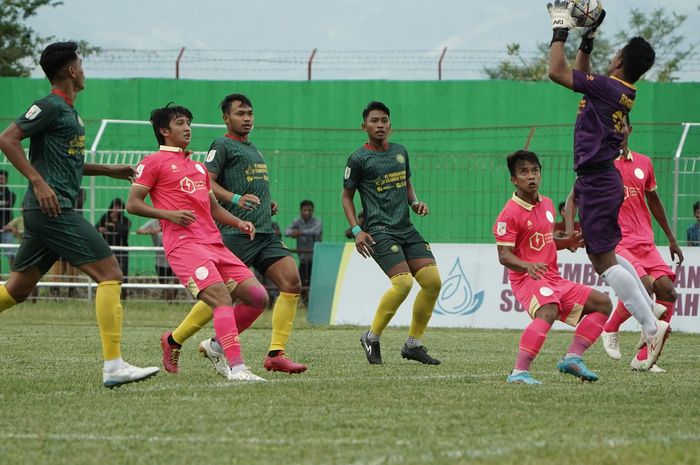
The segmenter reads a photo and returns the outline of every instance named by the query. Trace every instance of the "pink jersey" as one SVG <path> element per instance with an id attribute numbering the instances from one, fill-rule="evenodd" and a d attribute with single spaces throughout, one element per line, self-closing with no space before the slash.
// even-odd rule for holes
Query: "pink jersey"
<path id="1" fill-rule="evenodd" d="M 555 217 L 555 209 L 551 199 L 540 195 L 539 200 L 534 206 L 517 197 L 514 193 L 499 215 L 493 228 L 493 232 L 497 245 L 511 246 L 515 255 L 523 261 L 545 263 L 548 268 L 545 277 L 559 277 L 557 261 L 557 249 L 553 239 L 553 228 Z M 510 283 L 515 286 L 528 277 L 528 273 L 509 270 Z"/>
<path id="2" fill-rule="evenodd" d="M 163 237 L 163 245 L 167 255 L 183 243 L 221 244 L 223 240 L 211 214 L 210 193 L 210 183 L 207 171 L 203 164 L 192 160 L 182 149 L 168 146 L 160 146 L 160 150 L 145 157 L 137 166 L 135 184 L 148 188 L 152 203 L 155 208 L 166 210 L 192 210 L 197 220 L 188 226 L 181 226 L 166 220 L 160 220 Z"/>
<path id="3" fill-rule="evenodd" d="M 646 203 L 645 194 L 657 189 L 655 176 L 651 160 L 645 155 L 630 151 L 626 156 L 619 156 L 615 161 L 615 166 L 621 174 L 624 186 L 624 200 L 620 209 L 618 220 L 622 233 L 622 239 L 617 247 L 624 248 L 633 248 L 638 244 L 654 244 L 654 238 L 650 213 Z"/>

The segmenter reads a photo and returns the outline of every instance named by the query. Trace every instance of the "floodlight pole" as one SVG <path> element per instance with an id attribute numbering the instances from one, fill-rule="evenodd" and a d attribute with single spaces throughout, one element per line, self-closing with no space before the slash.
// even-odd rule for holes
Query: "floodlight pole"
<path id="1" fill-rule="evenodd" d="M 180 51 L 176 60 L 176 76 L 175 74 L 176 79 L 180 79 L 180 62 L 182 57 L 184 53 L 185 47 L 183 46 L 180 50 Z"/>

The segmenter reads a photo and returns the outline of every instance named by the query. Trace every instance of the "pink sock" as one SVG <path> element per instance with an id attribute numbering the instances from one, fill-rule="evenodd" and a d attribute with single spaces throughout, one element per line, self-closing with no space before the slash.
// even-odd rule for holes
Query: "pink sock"
<path id="1" fill-rule="evenodd" d="M 619 300 L 616 309 L 607 321 L 604 326 L 604 331 L 609 333 L 614 332 L 618 332 L 620 327 L 626 320 L 630 318 L 631 314 L 626 308 L 621 300 Z"/>
<path id="2" fill-rule="evenodd" d="M 517 370 L 528 371 L 532 362 L 543 346 L 547 333 L 552 326 L 544 320 L 536 317 L 527 327 L 523 332 L 520 341 L 518 354 L 514 368 Z"/>
<path id="3" fill-rule="evenodd" d="M 657 300 L 656 302 L 664 306 L 668 310 L 663 314 L 662 320 L 670 323 L 671 317 L 672 319 L 675 303 L 673 302 L 668 302 Z M 642 361 L 646 360 L 648 355 L 647 346 L 643 345 L 636 356 L 637 360 Z"/>
<path id="4" fill-rule="evenodd" d="M 249 287 L 245 290 L 246 295 L 242 297 L 241 302 L 234 307 L 235 318 L 239 334 L 251 326 L 254 321 L 261 315 L 268 303 L 268 298 L 267 291 L 262 285 L 258 285 Z"/>
<path id="5" fill-rule="evenodd" d="M 234 312 L 233 306 L 222 306 L 214 309 L 213 314 L 213 324 L 217 340 L 222 347 L 225 355 L 230 365 L 233 366 L 243 363 L 243 361 Z"/>
<path id="6" fill-rule="evenodd" d="M 608 317 L 601 313 L 596 312 L 587 315 L 580 321 L 576 328 L 573 340 L 567 352 L 581 356 L 597 339 L 603 331 L 603 328 Z"/>

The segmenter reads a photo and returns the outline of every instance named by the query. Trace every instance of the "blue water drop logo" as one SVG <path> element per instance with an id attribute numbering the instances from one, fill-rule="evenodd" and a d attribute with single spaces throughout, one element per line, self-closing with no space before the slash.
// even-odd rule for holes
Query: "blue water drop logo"
<path id="1" fill-rule="evenodd" d="M 485 294 L 483 290 L 474 293 L 467 277 L 462 268 L 459 258 L 457 258 L 447 278 L 443 283 L 442 288 L 434 309 L 434 313 L 444 315 L 468 315 L 474 313 L 479 309 L 483 302 Z"/>

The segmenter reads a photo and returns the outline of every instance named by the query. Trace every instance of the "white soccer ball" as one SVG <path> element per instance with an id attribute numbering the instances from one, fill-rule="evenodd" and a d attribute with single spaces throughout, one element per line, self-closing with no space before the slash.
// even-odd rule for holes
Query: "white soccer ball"
<path id="1" fill-rule="evenodd" d="M 599 0 L 573 0 L 574 6 L 572 12 L 572 17 L 576 26 L 579 27 L 589 27 L 595 23 L 599 18 L 603 9 L 602 2 Z"/>

